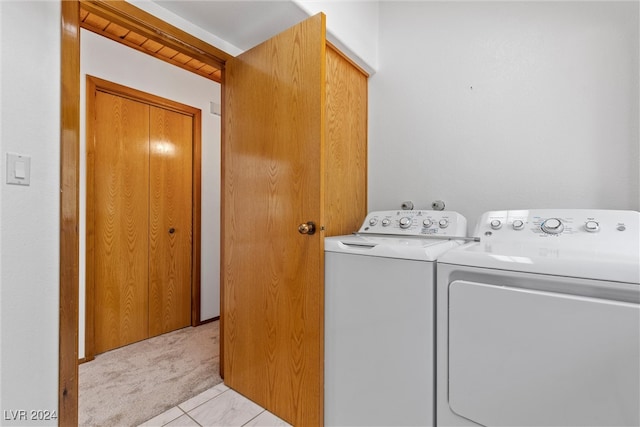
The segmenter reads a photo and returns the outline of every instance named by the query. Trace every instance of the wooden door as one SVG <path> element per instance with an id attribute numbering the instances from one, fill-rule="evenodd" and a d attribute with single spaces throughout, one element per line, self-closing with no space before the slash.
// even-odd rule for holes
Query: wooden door
<path id="1" fill-rule="evenodd" d="M 95 195 L 94 199 L 95 267 L 95 351 L 98 353 L 147 338 L 148 330 L 148 239 L 149 217 L 148 197 L 149 191 L 149 110 L 146 104 L 103 92 L 96 92 L 96 114 L 100 119 L 94 121 L 96 136 L 93 153 L 95 158 L 93 173 Z"/>
<path id="2" fill-rule="evenodd" d="M 149 199 L 150 213 L 149 236 L 149 336 L 154 336 L 187 326 L 191 324 L 192 218 L 192 137 L 193 121 L 191 116 L 157 107 L 150 106 L 150 157 L 149 162 L 150 186 Z"/>
<path id="3" fill-rule="evenodd" d="M 224 377 L 229 386 L 294 425 L 315 426 L 323 423 L 323 238 L 322 185 L 323 177 L 325 29 L 324 15 L 319 14 L 226 62 L 224 89 L 222 302 Z M 298 233 L 298 226 L 309 221 L 317 223 L 318 231 L 312 235 Z"/>
<path id="4" fill-rule="evenodd" d="M 87 314 L 87 323 L 94 335 L 88 338 L 88 357 L 99 353 L 186 326 L 191 324 L 192 253 L 192 161 L 193 117 L 111 93 L 95 90 L 95 104 L 90 114 L 92 142 L 89 147 L 88 194 L 87 284 L 91 287 L 92 315 Z"/>
<path id="5" fill-rule="evenodd" d="M 326 51 L 326 106 L 325 171 L 324 175 L 325 199 L 325 236 L 346 235 L 358 230 L 367 213 L 367 149 L 368 75 L 354 64 L 336 48 L 328 44 Z"/>

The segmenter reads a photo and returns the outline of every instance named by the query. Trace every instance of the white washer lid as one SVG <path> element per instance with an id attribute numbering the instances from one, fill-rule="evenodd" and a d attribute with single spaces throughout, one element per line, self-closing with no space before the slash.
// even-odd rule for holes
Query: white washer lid
<path id="1" fill-rule="evenodd" d="M 367 256 L 426 261 L 434 261 L 445 252 L 453 248 L 461 246 L 462 242 L 455 240 L 444 240 L 436 239 L 395 236 L 376 236 L 354 235 L 345 235 L 325 238 L 325 252 L 332 252 Z"/>
<path id="2" fill-rule="evenodd" d="M 439 262 L 496 269 L 640 284 L 640 213 L 633 211 L 582 209 L 527 209 L 529 210 L 488 211 L 479 218 L 474 234 L 481 242 L 468 244 L 441 257 Z M 547 221 L 554 221 L 554 229 L 545 231 L 544 226 Z"/>

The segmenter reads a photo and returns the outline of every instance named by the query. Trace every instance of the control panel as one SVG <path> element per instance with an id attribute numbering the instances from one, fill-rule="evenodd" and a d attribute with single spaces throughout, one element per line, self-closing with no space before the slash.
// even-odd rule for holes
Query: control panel
<path id="1" fill-rule="evenodd" d="M 474 235 L 484 240 L 488 238 L 505 240 L 558 239 L 572 240 L 581 235 L 593 236 L 590 240 L 597 239 L 615 240 L 619 237 L 627 239 L 632 238 L 638 241 L 640 232 L 639 227 L 640 213 L 635 211 L 571 209 L 535 209 L 529 210 L 491 211 L 482 215 L 476 227 Z"/>
<path id="2" fill-rule="evenodd" d="M 467 219 L 457 212 L 449 211 L 415 210 L 396 210 L 394 211 L 379 211 L 369 213 L 358 233 L 369 234 L 428 236 L 459 237 L 467 237 Z"/>

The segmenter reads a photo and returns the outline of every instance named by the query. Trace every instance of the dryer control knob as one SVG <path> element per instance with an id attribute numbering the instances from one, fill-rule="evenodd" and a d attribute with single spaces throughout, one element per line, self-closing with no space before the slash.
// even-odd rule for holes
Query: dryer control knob
<path id="1" fill-rule="evenodd" d="M 564 230 L 564 226 L 559 218 L 551 218 L 546 220 L 541 224 L 541 228 L 543 232 L 550 234 L 560 234 Z"/>
<path id="2" fill-rule="evenodd" d="M 375 226 L 378 222 L 378 219 L 376 218 L 371 218 L 369 221 L 369 225 L 371 226 Z"/>
<path id="3" fill-rule="evenodd" d="M 448 227 L 449 225 L 449 220 L 447 219 L 441 219 L 438 224 L 440 228 L 442 228 L 443 229 Z"/>
<path id="4" fill-rule="evenodd" d="M 512 224 L 513 229 L 516 230 L 520 230 L 524 228 L 524 221 L 520 220 L 514 220 Z"/>
<path id="5" fill-rule="evenodd" d="M 399 222 L 400 228 L 405 229 L 406 229 L 410 227 L 412 223 L 412 219 L 408 217 L 404 217 L 399 220 Z"/>
<path id="6" fill-rule="evenodd" d="M 434 222 L 430 219 L 427 219 L 423 220 L 423 223 L 424 227 L 430 227 L 433 223 Z"/>
<path id="7" fill-rule="evenodd" d="M 599 231 L 599 223 L 595 221 L 591 220 L 590 220 L 585 223 L 585 229 L 589 232 L 595 232 Z"/>
<path id="8" fill-rule="evenodd" d="M 389 226 L 391 222 L 390 219 L 386 218 L 385 217 L 382 221 L 382 226 L 385 227 Z"/>
<path id="9" fill-rule="evenodd" d="M 500 220 L 496 219 L 495 219 L 490 222 L 490 227 L 495 230 L 499 229 L 502 227 L 502 223 Z"/>

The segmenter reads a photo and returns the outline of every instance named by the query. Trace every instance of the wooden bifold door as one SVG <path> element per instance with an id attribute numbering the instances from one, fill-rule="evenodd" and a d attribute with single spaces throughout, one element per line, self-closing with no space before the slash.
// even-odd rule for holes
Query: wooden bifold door
<path id="1" fill-rule="evenodd" d="M 87 290 L 88 294 L 87 315 L 87 355 L 91 358 L 96 354 L 190 325 L 192 321 L 192 180 L 194 128 L 194 115 L 136 98 L 130 93 L 114 93 L 95 85 L 95 78 L 88 87 L 87 120 L 88 129 L 87 202 Z"/>

